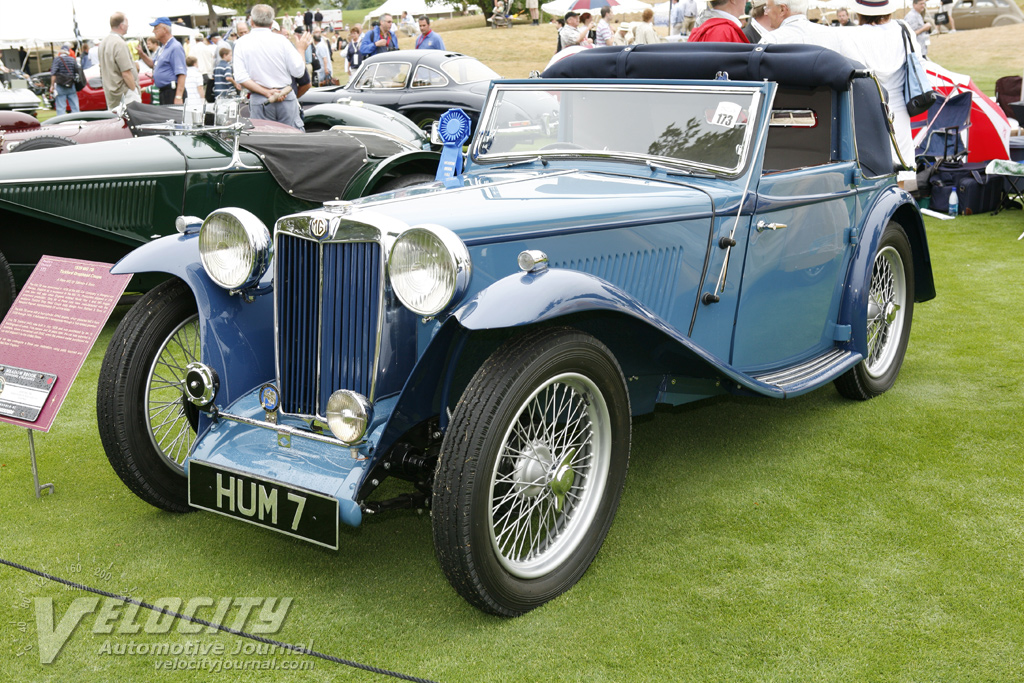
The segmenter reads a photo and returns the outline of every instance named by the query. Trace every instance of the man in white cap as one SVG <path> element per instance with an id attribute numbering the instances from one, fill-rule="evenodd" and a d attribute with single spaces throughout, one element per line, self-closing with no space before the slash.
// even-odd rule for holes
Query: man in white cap
<path id="1" fill-rule="evenodd" d="M 142 51 L 140 57 L 153 71 L 154 86 L 159 89 L 160 105 L 182 105 L 185 97 L 185 75 L 187 71 L 186 58 L 183 47 L 172 35 L 171 22 L 168 17 L 161 17 L 150 23 L 153 28 L 154 35 L 161 46 L 154 59 Z"/>
<path id="2" fill-rule="evenodd" d="M 806 15 L 809 0 L 766 0 L 765 13 L 768 17 L 773 30 L 760 38 L 760 42 L 767 44 L 780 43 L 816 45 L 840 52 L 839 33 L 826 26 L 810 22 Z"/>
<path id="3" fill-rule="evenodd" d="M 251 10 L 252 31 L 238 40 L 235 45 L 234 58 L 234 76 L 237 83 L 251 92 L 250 101 L 250 118 L 272 120 L 284 123 L 300 129 L 304 128 L 296 95 L 291 89 L 292 79 L 305 75 L 305 66 L 302 56 L 287 38 L 270 30 L 274 23 L 274 10 L 269 5 L 257 4 Z"/>

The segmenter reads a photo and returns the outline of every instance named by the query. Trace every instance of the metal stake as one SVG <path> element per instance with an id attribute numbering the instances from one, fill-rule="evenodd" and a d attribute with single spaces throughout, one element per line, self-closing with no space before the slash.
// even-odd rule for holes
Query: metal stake
<path id="1" fill-rule="evenodd" d="M 29 444 L 30 450 L 32 469 L 35 488 L 35 496 L 40 499 L 42 491 L 48 489 L 51 496 L 55 491 L 54 483 L 49 483 L 40 485 L 34 444 L 33 429 L 28 429 Z"/>

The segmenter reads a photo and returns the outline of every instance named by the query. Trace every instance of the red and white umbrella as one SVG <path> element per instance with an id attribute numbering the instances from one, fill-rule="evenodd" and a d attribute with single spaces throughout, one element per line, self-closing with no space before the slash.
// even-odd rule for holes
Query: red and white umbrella
<path id="1" fill-rule="evenodd" d="M 994 159 L 1009 159 L 1009 140 L 1011 128 L 1006 116 L 996 103 L 983 93 L 974 83 L 968 75 L 956 73 L 928 60 L 923 60 L 932 87 L 946 96 L 969 90 L 972 92 L 972 106 L 968 136 L 969 162 L 982 162 Z"/>
<path id="2" fill-rule="evenodd" d="M 569 5 L 570 10 L 579 12 L 586 11 L 600 10 L 600 8 L 607 5 L 613 8 L 621 4 L 616 0 L 576 0 Z"/>

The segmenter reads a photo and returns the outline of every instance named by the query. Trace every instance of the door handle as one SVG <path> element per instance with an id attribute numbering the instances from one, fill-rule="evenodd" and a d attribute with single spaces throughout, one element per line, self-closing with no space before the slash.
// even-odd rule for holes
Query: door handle
<path id="1" fill-rule="evenodd" d="M 766 230 L 770 230 L 774 231 L 787 228 L 787 224 L 777 223 L 769 223 L 762 220 L 756 224 L 756 228 L 758 232 L 762 232 Z"/>

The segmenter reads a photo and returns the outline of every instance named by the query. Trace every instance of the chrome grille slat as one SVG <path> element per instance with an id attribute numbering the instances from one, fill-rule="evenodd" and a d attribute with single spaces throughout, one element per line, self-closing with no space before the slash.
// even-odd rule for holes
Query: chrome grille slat
<path id="1" fill-rule="evenodd" d="M 383 266 L 381 245 L 376 242 L 318 242 L 279 232 L 277 252 L 278 269 L 275 288 L 278 322 L 278 374 L 283 412 L 310 417 L 325 417 L 327 399 L 337 389 L 350 389 L 372 399 L 382 299 L 381 280 Z"/>
<path id="2" fill-rule="evenodd" d="M 283 410 L 288 413 L 315 415 L 316 379 L 312 372 L 317 355 L 316 335 L 308 333 L 310 327 L 316 330 L 316 318 L 312 317 L 317 304 L 319 272 L 318 243 L 290 237 L 284 237 L 279 240 L 278 265 L 275 281 L 275 294 L 277 298 L 279 365 L 278 370 Z"/>

